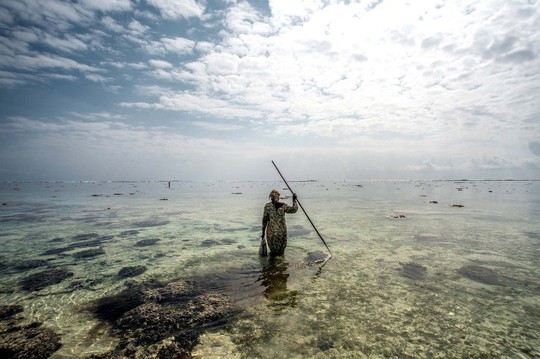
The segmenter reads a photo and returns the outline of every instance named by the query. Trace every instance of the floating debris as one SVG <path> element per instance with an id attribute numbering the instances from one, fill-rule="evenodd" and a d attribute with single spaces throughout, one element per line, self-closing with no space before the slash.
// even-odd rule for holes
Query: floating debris
<path id="1" fill-rule="evenodd" d="M 405 215 L 400 214 L 398 215 L 391 215 L 386 217 L 386 218 L 397 219 L 405 219 L 409 218 Z"/>

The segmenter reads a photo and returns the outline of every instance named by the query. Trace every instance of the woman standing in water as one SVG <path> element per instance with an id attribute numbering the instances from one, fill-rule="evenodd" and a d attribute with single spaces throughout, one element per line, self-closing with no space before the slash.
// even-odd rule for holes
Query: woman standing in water
<path id="1" fill-rule="evenodd" d="M 293 192 L 293 206 L 290 206 L 282 202 L 279 202 L 280 194 L 277 190 L 273 189 L 269 196 L 271 202 L 267 203 L 264 208 L 262 224 L 262 234 L 261 239 L 264 243 L 265 234 L 266 232 L 266 241 L 270 250 L 270 257 L 283 256 L 287 244 L 287 230 L 285 218 L 285 213 L 295 213 L 298 209 L 297 196 Z M 266 255 L 264 250 L 260 255 Z"/>

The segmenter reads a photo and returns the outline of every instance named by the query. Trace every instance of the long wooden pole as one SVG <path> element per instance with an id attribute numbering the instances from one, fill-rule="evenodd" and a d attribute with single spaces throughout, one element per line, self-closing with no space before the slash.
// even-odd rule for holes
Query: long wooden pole
<path id="1" fill-rule="evenodd" d="M 315 231 L 324 244 L 328 251 L 330 255 L 331 256 L 333 255 L 332 254 L 328 246 L 322 236 L 319 232 L 310 218 L 301 204 L 299 200 L 297 200 L 297 202 Z M 291 188 L 281 173 L 274 161 L 272 159 L 272 163 L 283 180 L 288 188 L 290 192 L 294 194 L 293 190 Z"/>

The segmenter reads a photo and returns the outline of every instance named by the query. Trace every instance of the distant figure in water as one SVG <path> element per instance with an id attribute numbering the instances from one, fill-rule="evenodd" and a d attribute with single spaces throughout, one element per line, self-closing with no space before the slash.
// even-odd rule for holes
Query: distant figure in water
<path id="1" fill-rule="evenodd" d="M 280 194 L 277 190 L 273 189 L 269 196 L 271 202 L 267 203 L 264 208 L 262 224 L 262 234 L 261 239 L 264 240 L 266 233 L 266 240 L 270 253 L 270 257 L 283 256 L 287 245 L 287 229 L 285 217 L 285 213 L 296 213 L 298 209 L 297 196 L 293 192 L 293 205 L 291 206 L 279 201 L 280 197 Z M 260 254 L 265 255 L 265 253 Z"/>

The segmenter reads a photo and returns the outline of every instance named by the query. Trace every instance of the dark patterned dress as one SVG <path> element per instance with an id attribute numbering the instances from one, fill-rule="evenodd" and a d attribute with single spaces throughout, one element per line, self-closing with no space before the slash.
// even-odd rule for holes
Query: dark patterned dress
<path id="1" fill-rule="evenodd" d="M 266 228 L 266 239 L 270 252 L 270 257 L 274 257 L 284 255 L 284 252 L 287 245 L 287 229 L 285 217 L 285 213 L 295 213 L 298 209 L 298 204 L 294 200 L 293 207 L 281 202 L 274 203 L 270 202 L 265 205 L 263 215 L 263 234 Z"/>

